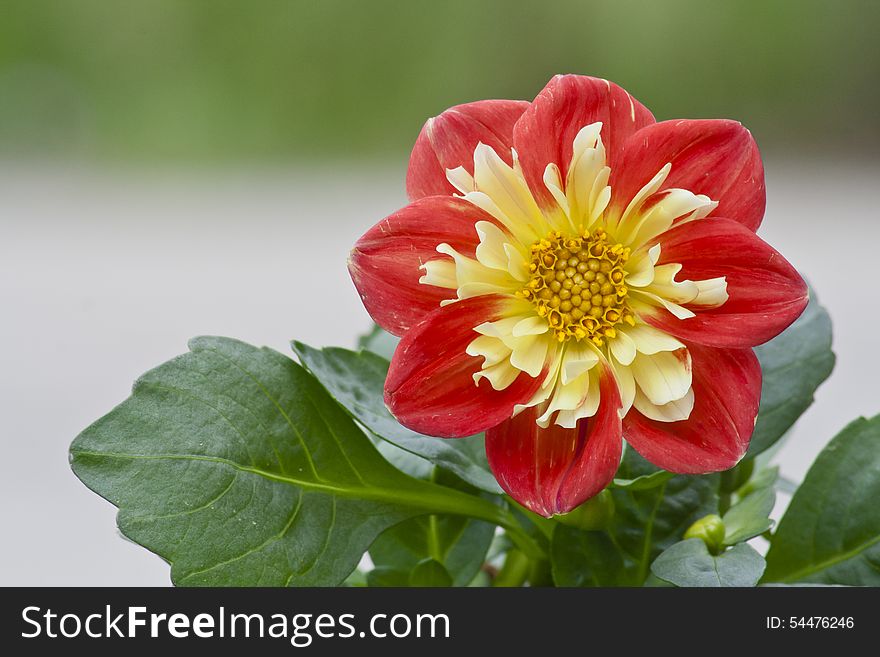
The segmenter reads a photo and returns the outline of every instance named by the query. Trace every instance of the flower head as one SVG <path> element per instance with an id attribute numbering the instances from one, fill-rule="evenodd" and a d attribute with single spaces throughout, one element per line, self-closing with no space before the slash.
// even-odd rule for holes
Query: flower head
<path id="1" fill-rule="evenodd" d="M 777 335 L 801 314 L 809 298 L 804 282 L 788 262 L 755 234 L 764 213 L 765 195 L 762 161 L 749 131 L 729 120 L 678 120 L 657 123 L 649 111 L 613 82 L 581 76 L 556 76 L 533 101 L 485 101 L 454 107 L 426 123 L 413 150 L 406 182 L 411 204 L 379 222 L 355 244 L 349 270 L 369 313 L 383 328 L 401 337 L 385 385 L 386 402 L 401 424 L 428 435 L 459 437 L 485 431 L 488 462 L 503 489 L 524 506 L 545 516 L 567 512 L 606 487 L 617 470 L 623 438 L 649 461 L 676 473 L 704 473 L 732 468 L 746 452 L 758 409 L 762 374 L 751 348 Z"/>

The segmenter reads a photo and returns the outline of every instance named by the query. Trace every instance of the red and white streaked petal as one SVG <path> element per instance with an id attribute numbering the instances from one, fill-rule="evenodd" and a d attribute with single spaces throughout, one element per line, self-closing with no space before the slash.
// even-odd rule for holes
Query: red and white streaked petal
<path id="1" fill-rule="evenodd" d="M 473 174 L 473 155 L 477 144 L 482 143 L 494 148 L 510 164 L 513 126 L 530 104 L 526 101 L 504 100 L 487 100 L 455 106 L 426 122 L 417 139 L 410 158 L 406 184 L 407 192 L 411 200 L 434 195 L 452 195 L 456 191 L 447 179 L 446 170 L 462 166 L 468 173 Z"/>
<path id="2" fill-rule="evenodd" d="M 501 390 L 496 390 L 488 381 L 475 385 L 474 375 L 481 371 L 481 359 L 468 354 L 466 350 L 475 337 L 474 327 L 484 322 L 498 319 L 510 313 L 510 300 L 497 296 L 483 296 L 457 302 L 437 309 L 404 335 L 393 356 L 385 384 L 385 403 L 401 424 L 415 431 L 441 437 L 460 437 L 478 433 L 496 425 L 511 417 L 514 407 L 532 397 L 544 378 L 521 373 Z"/>
<path id="3" fill-rule="evenodd" d="M 612 164 L 611 186 L 614 192 L 610 208 L 611 215 L 620 216 L 630 202 L 653 176 L 666 165 L 672 165 L 660 189 L 680 188 L 719 202 L 715 214 L 733 219 L 754 231 L 761 223 L 765 206 L 764 173 L 759 151 L 749 131 L 737 122 L 729 120 L 674 120 L 647 125 L 629 138 Z M 517 144 L 518 126 L 528 117 L 528 112 L 523 115 L 514 132 L 514 144 Z"/>
<path id="4" fill-rule="evenodd" d="M 613 170 L 626 141 L 641 128 L 655 122 L 653 115 L 622 88 L 606 80 L 576 75 L 559 75 L 550 81 L 521 116 L 513 129 L 513 147 L 519 155 L 524 175 L 539 205 L 544 208 L 556 207 L 555 199 L 544 183 L 545 170 L 552 163 L 559 169 L 561 180 L 566 180 L 573 153 L 575 138 L 583 127 L 602 122 L 602 140 L 607 153 L 607 163 Z"/>
<path id="5" fill-rule="evenodd" d="M 446 243 L 462 254 L 473 255 L 479 244 L 479 236 L 474 227 L 475 221 L 494 223 L 493 218 L 465 201 L 451 197 L 428 197 L 415 202 L 381 220 L 359 239 L 352 250 L 348 264 L 350 274 L 367 310 L 376 322 L 386 330 L 396 335 L 401 335 L 435 309 L 444 300 L 455 297 L 455 291 L 448 289 L 451 261 L 435 252 L 438 243 Z M 419 284 L 423 273 L 419 267 L 432 260 L 445 262 L 446 269 L 439 265 L 429 285 Z"/>
<path id="6" fill-rule="evenodd" d="M 564 428 L 555 423 L 544 429 L 536 423 L 541 410 L 533 406 L 486 432 L 486 449 L 489 465 L 503 489 L 514 499 L 532 511 L 546 517 L 568 512 L 605 488 L 613 478 L 618 467 L 622 448 L 619 408 L 620 400 L 613 377 L 605 364 L 597 381 L 600 402 L 592 417 L 579 420 L 574 428 Z"/>
<path id="7" fill-rule="evenodd" d="M 641 316 L 645 322 L 682 339 L 716 347 L 748 347 L 758 345 L 774 337 L 787 327 L 801 314 L 808 301 L 808 289 L 802 278 L 783 256 L 740 223 L 726 218 L 715 217 L 674 228 L 661 236 L 660 263 L 671 262 L 682 264 L 681 277 L 702 281 L 699 296 L 686 306 L 695 311 L 695 316 L 682 321 L 658 307 L 642 309 Z M 726 294 L 728 298 L 718 307 L 708 308 L 698 306 L 708 301 L 717 301 Z M 726 281 L 725 289 L 722 294 L 718 280 L 722 276 Z"/>
<path id="8" fill-rule="evenodd" d="M 761 368 L 751 349 L 720 349 L 694 344 L 687 344 L 693 363 L 693 407 L 687 419 L 673 422 L 658 421 L 633 410 L 624 418 L 624 435 L 628 443 L 644 457 L 659 467 L 676 473 L 699 474 L 725 470 L 735 465 L 746 453 L 757 415 L 761 389 Z"/>

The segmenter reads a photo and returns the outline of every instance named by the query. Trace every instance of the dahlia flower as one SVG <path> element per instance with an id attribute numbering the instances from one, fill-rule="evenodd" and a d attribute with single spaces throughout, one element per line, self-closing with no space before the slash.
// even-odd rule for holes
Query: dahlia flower
<path id="1" fill-rule="evenodd" d="M 777 335 L 799 316 L 808 302 L 807 287 L 794 268 L 756 234 L 766 206 L 761 155 L 749 131 L 731 120 L 676 120 L 660 122 L 625 90 L 607 80 L 570 75 L 554 77 L 533 101 L 488 100 L 453 107 L 426 122 L 413 149 L 406 181 L 410 204 L 379 222 L 356 242 L 348 267 L 367 311 L 382 328 L 401 337 L 385 383 L 385 403 L 401 424 L 426 435 L 454 438 L 485 432 L 487 460 L 502 489 L 522 505 L 543 516 L 566 513 L 605 488 L 615 476 L 624 440 L 658 467 L 677 473 L 706 473 L 731 468 L 745 455 L 758 411 L 762 372 L 751 348 Z"/>

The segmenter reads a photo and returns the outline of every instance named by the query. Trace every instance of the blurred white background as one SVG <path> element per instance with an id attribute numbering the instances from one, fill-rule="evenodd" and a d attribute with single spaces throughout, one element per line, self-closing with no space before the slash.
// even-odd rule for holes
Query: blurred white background
<path id="1" fill-rule="evenodd" d="M 371 325 L 344 268 L 349 247 L 371 224 L 404 204 L 402 163 L 399 169 L 351 166 L 207 174 L 14 166 L 0 167 L 0 433 L 3 470 L 0 485 L 3 530 L 0 585 L 169 585 L 169 568 L 160 558 L 123 539 L 115 529 L 114 508 L 81 485 L 68 468 L 67 447 L 80 430 L 127 397 L 133 379 L 148 369 L 186 350 L 187 338 L 201 334 L 228 335 L 286 352 L 292 337 L 316 345 L 354 346 L 356 336 Z M 760 233 L 808 277 L 834 320 L 837 367 L 777 457 L 784 475 L 799 481 L 822 446 L 853 417 L 879 412 L 876 335 L 880 313 L 875 279 L 880 228 L 874 195 L 880 175 L 877 162 L 767 159 L 768 211 Z"/>

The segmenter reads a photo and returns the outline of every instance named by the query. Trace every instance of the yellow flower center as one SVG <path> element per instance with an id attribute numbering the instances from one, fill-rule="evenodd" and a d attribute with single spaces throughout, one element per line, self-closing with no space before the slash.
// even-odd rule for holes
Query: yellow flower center
<path id="1" fill-rule="evenodd" d="M 618 243 L 611 244 L 604 230 L 598 229 L 578 237 L 566 236 L 559 232 L 553 232 L 531 246 L 530 280 L 519 294 L 533 303 L 539 316 L 545 317 L 560 343 L 574 337 L 577 341 L 588 338 L 600 347 L 606 338 L 615 338 L 617 325 L 624 322 L 632 326 L 636 320 L 626 301 L 628 291 L 625 282 L 627 273 L 623 266 L 629 256 L 629 249 Z"/>

